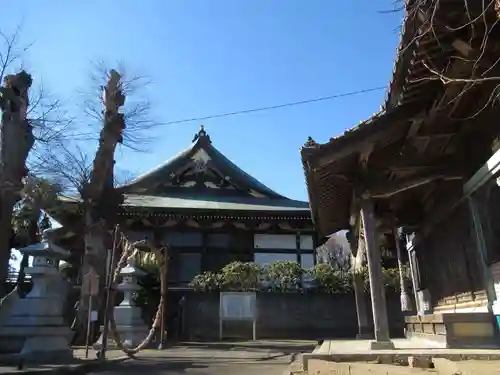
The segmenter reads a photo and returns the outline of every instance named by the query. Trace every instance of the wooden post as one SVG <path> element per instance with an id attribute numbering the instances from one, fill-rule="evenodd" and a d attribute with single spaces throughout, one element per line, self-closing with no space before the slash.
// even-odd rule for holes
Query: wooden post
<path id="1" fill-rule="evenodd" d="M 88 298 L 89 299 L 88 306 L 89 306 L 87 320 L 86 345 L 85 343 L 85 358 L 88 359 L 90 342 L 92 333 L 91 332 L 92 323 L 91 319 L 92 315 L 92 295 L 89 295 Z"/>
<path id="2" fill-rule="evenodd" d="M 363 274 L 353 273 L 353 285 L 355 296 L 355 300 L 357 313 L 358 329 L 358 333 L 356 336 L 357 339 L 372 339 L 373 335 L 370 331 L 368 320 L 367 307 L 365 296 Z"/>
<path id="3" fill-rule="evenodd" d="M 168 257 L 169 257 L 168 250 L 168 246 L 164 246 L 162 250 L 163 256 L 163 266 L 161 272 L 161 292 L 163 300 L 161 307 L 160 335 L 160 342 L 158 346 L 158 350 L 163 350 L 165 347 L 165 324 L 166 314 L 167 294 L 168 286 L 167 288 L 168 276 L 168 264 L 169 266 Z"/>
<path id="4" fill-rule="evenodd" d="M 372 305 L 374 325 L 375 340 L 371 344 L 371 349 L 393 349 L 394 345 L 390 340 L 386 305 L 385 294 L 383 283 L 383 279 L 380 250 L 377 243 L 376 222 L 375 218 L 373 201 L 369 198 L 364 198 L 361 202 L 361 216 L 363 223 L 364 235 L 366 247 L 368 264 Z"/>
<path id="5" fill-rule="evenodd" d="M 409 264 L 412 281 L 412 285 L 414 298 L 415 302 L 415 307 L 417 315 L 421 315 L 422 310 L 420 304 L 417 292 L 418 287 L 417 280 L 417 270 L 418 264 L 415 263 L 414 258 L 414 250 L 412 241 L 408 241 L 406 245 L 406 249 L 408 253 Z"/>
<path id="6" fill-rule="evenodd" d="M 403 272 L 403 268 L 401 257 L 401 248 L 400 239 L 397 228 L 393 225 L 393 234 L 395 242 L 397 257 L 398 268 L 400 281 L 400 294 L 401 312 L 407 312 L 412 310 L 412 305 L 410 297 L 407 291 L 407 287 Z"/>
<path id="7" fill-rule="evenodd" d="M 352 231 L 346 236 L 350 247 L 353 279 L 353 286 L 355 298 L 358 326 L 358 333 L 356 336 L 357 339 L 369 339 L 373 338 L 373 334 L 370 331 L 368 320 L 368 315 L 365 291 L 364 288 L 364 281 L 362 273 L 363 260 L 363 256 L 365 252 L 365 245 L 363 240 L 357 236 L 359 238 L 350 238 L 353 237 Z"/>
<path id="8" fill-rule="evenodd" d="M 84 275 L 82 285 L 82 295 L 88 299 L 87 324 L 86 331 L 85 358 L 88 358 L 89 348 L 91 339 L 92 313 L 92 305 L 93 297 L 98 296 L 99 290 L 99 276 L 92 267 L 86 275 Z"/>

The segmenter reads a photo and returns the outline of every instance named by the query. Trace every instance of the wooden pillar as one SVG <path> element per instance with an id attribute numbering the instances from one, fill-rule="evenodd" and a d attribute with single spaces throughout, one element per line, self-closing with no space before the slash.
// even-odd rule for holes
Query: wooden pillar
<path id="1" fill-rule="evenodd" d="M 372 199 L 368 199 L 364 198 L 361 202 L 361 216 L 363 223 L 364 235 L 366 246 L 370 285 L 374 326 L 375 341 L 371 342 L 371 349 L 393 349 L 394 346 L 390 339 L 386 303 L 381 262 L 381 254 L 377 243 L 376 222 L 374 211 L 374 207 Z"/>
<path id="2" fill-rule="evenodd" d="M 361 238 L 356 242 L 357 238 L 353 238 L 352 231 L 346 235 L 350 246 L 351 256 L 351 263 L 353 279 L 353 286 L 355 298 L 358 326 L 358 332 L 356 336 L 357 339 L 370 339 L 374 337 L 369 323 L 366 297 L 364 287 L 364 280 L 362 272 L 363 261 L 365 250 L 365 246 L 364 242 Z"/>
<path id="3" fill-rule="evenodd" d="M 476 251 L 479 259 L 478 263 L 483 285 L 486 291 L 488 299 L 488 306 L 489 310 L 498 305 L 500 301 L 498 300 L 496 291 L 495 291 L 493 279 L 488 260 L 488 248 L 485 239 L 485 235 L 483 231 L 483 224 L 480 217 L 478 203 L 474 196 L 468 197 L 469 208 L 473 221 L 476 244 Z"/>
<path id="4" fill-rule="evenodd" d="M 418 265 L 416 261 L 415 251 L 413 241 L 407 241 L 406 247 L 408 254 L 409 263 L 412 282 L 413 292 L 414 296 L 416 313 L 421 316 L 422 308 L 418 297 L 417 290 L 419 289 L 418 272 Z"/>
<path id="5" fill-rule="evenodd" d="M 411 299 L 407 291 L 407 287 L 403 272 L 403 266 L 401 258 L 401 248 L 399 232 L 395 226 L 393 226 L 393 234 L 395 242 L 397 257 L 398 268 L 400 281 L 400 297 L 401 311 L 404 312 L 412 311 L 412 304 Z"/>
<path id="6" fill-rule="evenodd" d="M 356 336 L 357 339 L 372 339 L 373 337 L 368 320 L 368 313 L 365 293 L 364 288 L 364 282 L 363 275 L 358 273 L 353 273 L 353 285 L 355 296 L 356 309 L 357 313 L 358 328 L 358 332 Z"/>
<path id="7" fill-rule="evenodd" d="M 299 231 L 300 232 L 296 232 L 296 260 L 299 265 L 301 265 L 301 232 Z"/>

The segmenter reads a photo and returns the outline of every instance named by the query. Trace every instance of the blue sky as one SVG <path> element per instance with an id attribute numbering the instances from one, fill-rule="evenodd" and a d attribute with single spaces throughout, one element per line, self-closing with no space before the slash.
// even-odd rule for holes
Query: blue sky
<path id="1" fill-rule="evenodd" d="M 11 3 L 0 13 L 0 26 L 6 34 L 22 23 L 22 42 L 34 42 L 24 59 L 24 66 L 56 97 L 61 98 L 69 108 L 82 98 L 76 93 L 87 85 L 90 62 L 102 59 L 108 62 L 122 61 L 136 73 L 146 76 L 153 82 L 146 93 L 152 104 L 154 117 L 159 123 L 297 101 L 387 85 L 391 77 L 402 13 L 380 13 L 392 9 L 393 0 L 309 0 L 135 0 L 88 0 L 84 1 L 26 0 Z M 379 110 L 386 90 L 318 103 L 249 114 L 202 121 L 216 147 L 243 169 L 270 187 L 291 198 L 307 200 L 299 149 L 310 134 L 317 142 L 324 142 Z M 140 173 L 156 166 L 188 145 L 201 122 L 160 126 L 151 131 L 152 142 L 148 153 L 138 155 L 122 148 L 117 155 L 118 168 Z M 93 154 L 97 144 L 92 142 L 85 146 Z"/>

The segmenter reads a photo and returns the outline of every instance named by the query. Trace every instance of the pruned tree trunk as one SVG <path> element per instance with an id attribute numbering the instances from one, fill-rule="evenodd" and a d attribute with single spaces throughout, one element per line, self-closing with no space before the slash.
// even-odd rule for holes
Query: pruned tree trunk
<path id="1" fill-rule="evenodd" d="M 103 89 L 104 118 L 97 151 L 94 160 L 90 180 L 83 190 L 83 195 L 85 215 L 85 249 L 82 267 L 82 276 L 86 274 L 93 268 L 100 277 L 101 286 L 104 282 L 107 256 L 108 228 L 112 225 L 109 214 L 116 213 L 122 196 L 109 184 L 112 180 L 114 164 L 114 154 L 117 146 L 122 140 L 122 134 L 125 127 L 124 115 L 118 111 L 125 101 L 120 75 L 112 69 L 109 74 L 107 85 Z M 88 313 L 88 305 L 89 299 L 82 293 L 80 297 L 79 312 L 80 327 L 84 329 Z M 102 304 L 102 292 L 100 297 L 93 301 L 97 304 L 96 308 L 100 308 Z"/>
<path id="2" fill-rule="evenodd" d="M 30 75 L 23 71 L 17 74 L 5 76 L 3 86 L 0 90 L 0 107 L 2 111 L 2 116 L 0 124 L 0 295 L 5 294 L 5 282 L 8 272 L 10 256 L 10 242 L 12 231 L 12 217 L 14 205 L 22 188 L 22 179 L 27 175 L 26 160 L 34 142 L 32 127 L 27 119 L 28 97 L 28 91 L 32 83 L 32 79 Z"/>

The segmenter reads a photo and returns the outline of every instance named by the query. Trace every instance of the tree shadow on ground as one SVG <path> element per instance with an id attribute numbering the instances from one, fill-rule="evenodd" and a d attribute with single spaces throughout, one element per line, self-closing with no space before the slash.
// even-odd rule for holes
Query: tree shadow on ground
<path id="1" fill-rule="evenodd" d="M 226 342 L 223 341 L 219 342 L 189 342 L 179 343 L 175 346 L 180 346 L 197 349 L 218 350 L 231 350 L 236 351 L 240 350 L 245 351 L 257 351 L 268 350 L 288 354 L 296 354 L 305 352 L 309 352 L 315 349 L 316 345 L 315 343 L 305 344 L 306 343 L 283 342 L 259 342 L 257 341 L 253 342 L 249 341 L 235 342 L 236 341 Z"/>
<path id="2" fill-rule="evenodd" d="M 196 363 L 192 360 L 179 360 L 171 358 L 163 359 L 137 358 L 139 359 L 136 359 L 119 363 L 110 364 L 92 372 L 91 374 L 103 372 L 112 372 L 118 374 L 142 374 L 155 375 L 180 374 L 192 369 L 204 369 L 208 368 L 208 365 L 201 363 Z"/>

